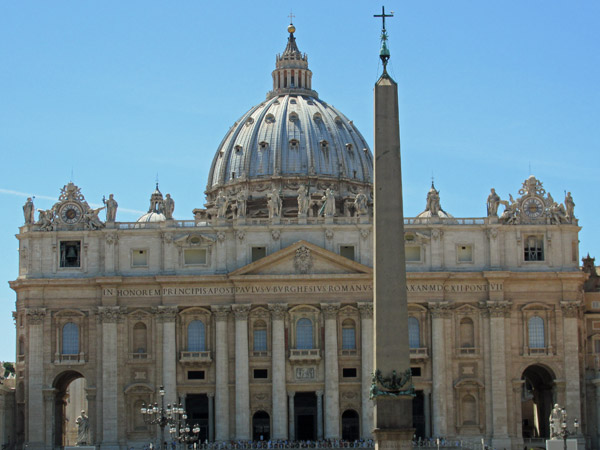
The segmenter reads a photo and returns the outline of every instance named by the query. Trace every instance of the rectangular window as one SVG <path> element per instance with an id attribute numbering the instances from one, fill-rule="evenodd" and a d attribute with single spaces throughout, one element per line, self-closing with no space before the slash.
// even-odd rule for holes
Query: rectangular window
<path id="1" fill-rule="evenodd" d="M 600 301 L 592 301 L 591 307 L 593 308 L 591 309 L 600 309 Z M 600 322 L 598 322 L 599 323 L 600 325 Z"/>
<path id="2" fill-rule="evenodd" d="M 355 247 L 353 246 L 340 246 L 340 255 L 351 260 L 354 260 L 355 256 Z"/>
<path id="3" fill-rule="evenodd" d="M 136 250 L 132 250 L 132 266 L 135 267 L 146 267 L 148 264 L 148 254 L 147 250 L 137 249 Z"/>
<path id="4" fill-rule="evenodd" d="M 61 241 L 60 244 L 60 268 L 77 268 L 81 267 L 80 255 L 81 249 L 81 241 Z"/>
<path id="5" fill-rule="evenodd" d="M 256 379 L 267 379 L 268 377 L 268 369 L 254 369 L 253 374 L 253 378 Z"/>
<path id="6" fill-rule="evenodd" d="M 267 329 L 254 329 L 253 344 L 254 342 L 253 351 L 267 351 Z"/>
<path id="7" fill-rule="evenodd" d="M 266 256 L 266 247 L 252 247 L 251 254 L 251 261 L 253 262 L 258 260 Z"/>
<path id="8" fill-rule="evenodd" d="M 543 236 L 528 236 L 524 242 L 524 261 L 544 261 L 543 240 Z"/>
<path id="9" fill-rule="evenodd" d="M 355 368 L 343 368 L 343 370 L 342 374 L 343 378 L 356 378 L 357 376 L 357 369 Z"/>
<path id="10" fill-rule="evenodd" d="M 206 249 L 184 249 L 184 265 L 207 265 L 207 253 Z"/>
<path id="11" fill-rule="evenodd" d="M 600 321 L 593 321 L 592 324 L 592 329 L 595 330 L 600 330 Z"/>
<path id="12" fill-rule="evenodd" d="M 405 251 L 406 261 L 409 262 L 420 262 L 421 260 L 421 247 L 418 245 L 406 245 L 405 247 Z"/>
<path id="13" fill-rule="evenodd" d="M 421 375 L 421 367 L 411 367 L 411 375 L 414 377 L 420 377 Z"/>
<path id="14" fill-rule="evenodd" d="M 205 378 L 205 371 L 201 370 L 190 370 L 187 372 L 187 376 L 188 380 L 204 380 Z"/>
<path id="15" fill-rule="evenodd" d="M 457 245 L 456 250 L 457 258 L 457 262 L 460 263 L 469 263 L 473 262 L 473 249 L 472 245 Z"/>

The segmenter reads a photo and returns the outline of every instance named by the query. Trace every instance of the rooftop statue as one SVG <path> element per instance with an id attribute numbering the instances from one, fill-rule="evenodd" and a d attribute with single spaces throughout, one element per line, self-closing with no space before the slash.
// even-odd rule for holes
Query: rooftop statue
<path id="1" fill-rule="evenodd" d="M 35 219 L 34 218 L 34 205 L 31 197 L 28 197 L 26 202 L 23 207 L 23 211 L 24 215 L 25 225 L 29 225 L 34 223 Z"/>
<path id="2" fill-rule="evenodd" d="M 490 217 L 497 217 L 498 208 L 500 204 L 501 200 L 494 188 L 491 188 L 491 192 L 487 199 L 487 216 Z"/>
<path id="3" fill-rule="evenodd" d="M 162 205 L 163 213 L 164 214 L 166 219 L 173 219 L 173 215 L 175 204 L 174 200 L 171 197 L 169 193 L 167 193 Z"/>
<path id="4" fill-rule="evenodd" d="M 117 209 L 118 208 L 118 204 L 116 200 L 114 200 L 114 195 L 110 193 L 108 201 L 104 197 L 103 200 L 104 205 L 105 203 L 106 209 L 106 222 L 115 222 Z"/>

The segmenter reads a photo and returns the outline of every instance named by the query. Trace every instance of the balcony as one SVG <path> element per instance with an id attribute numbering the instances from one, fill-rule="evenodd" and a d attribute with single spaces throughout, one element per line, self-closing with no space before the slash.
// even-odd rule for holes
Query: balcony
<path id="1" fill-rule="evenodd" d="M 130 359 L 135 360 L 147 360 L 149 357 L 148 353 L 142 352 L 138 352 L 134 353 L 130 353 Z"/>
<path id="2" fill-rule="evenodd" d="M 78 365 L 85 364 L 85 356 L 83 352 L 75 354 L 55 354 L 55 359 L 54 364 L 63 365 Z"/>
<path id="3" fill-rule="evenodd" d="M 184 364 L 203 365 L 207 365 L 212 363 L 211 352 L 209 351 L 180 351 L 180 362 Z"/>
<path id="4" fill-rule="evenodd" d="M 429 358 L 428 353 L 428 348 L 424 347 L 426 348 L 410 348 L 410 357 L 411 361 L 427 360 Z"/>
<path id="5" fill-rule="evenodd" d="M 536 348 L 526 347 L 524 349 L 524 356 L 549 356 L 553 355 L 553 352 L 551 347 L 540 347 Z"/>
<path id="6" fill-rule="evenodd" d="M 264 350 L 266 351 L 254 351 L 252 352 L 252 356 L 258 358 L 267 358 L 271 356 L 269 351 Z"/>
<path id="7" fill-rule="evenodd" d="M 319 349 L 290 349 L 289 359 L 291 363 L 315 363 L 321 360 Z"/>
<path id="8" fill-rule="evenodd" d="M 359 353 L 357 349 L 341 349 L 339 352 L 339 357 L 354 357 L 359 356 Z"/>
<path id="9" fill-rule="evenodd" d="M 457 348 L 457 354 L 460 356 L 475 356 L 479 355 L 479 348 L 473 347 L 461 347 Z"/>

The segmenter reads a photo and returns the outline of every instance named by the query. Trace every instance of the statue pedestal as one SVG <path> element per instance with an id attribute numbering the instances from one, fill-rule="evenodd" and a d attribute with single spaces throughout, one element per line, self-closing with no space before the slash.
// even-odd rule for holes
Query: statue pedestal
<path id="1" fill-rule="evenodd" d="M 333 216 L 325 216 L 324 219 L 324 223 L 327 224 L 333 224 L 334 221 Z"/>
<path id="2" fill-rule="evenodd" d="M 546 450 L 564 450 L 564 441 L 556 439 L 557 440 L 546 440 Z M 567 439 L 566 444 L 567 442 L 567 450 L 578 450 L 577 439 Z"/>
<path id="3" fill-rule="evenodd" d="M 369 222 L 369 216 L 367 215 L 363 215 L 358 217 L 358 223 L 363 224 L 368 224 Z"/>
<path id="4" fill-rule="evenodd" d="M 372 431 L 375 438 L 375 450 L 393 449 L 394 450 L 404 450 L 413 449 L 412 440 L 415 429 L 395 429 L 397 430 L 388 429 L 384 430 L 376 429 Z"/>

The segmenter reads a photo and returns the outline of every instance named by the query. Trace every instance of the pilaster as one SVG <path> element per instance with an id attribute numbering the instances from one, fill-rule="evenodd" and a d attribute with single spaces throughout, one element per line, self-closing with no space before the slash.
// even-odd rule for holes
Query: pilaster
<path id="1" fill-rule="evenodd" d="M 163 331 L 162 344 L 162 349 L 163 353 L 162 362 L 163 365 L 162 370 L 163 379 L 162 384 L 165 391 L 165 404 L 174 404 L 178 403 L 176 374 L 177 364 L 176 337 L 176 320 L 178 312 L 178 308 L 169 306 L 159 306 L 157 310 L 157 321 L 162 324 Z"/>
<path id="2" fill-rule="evenodd" d="M 28 374 L 28 395 L 27 414 L 28 426 L 26 440 L 28 448 L 43 448 L 46 437 L 42 425 L 44 422 L 44 402 L 42 389 L 43 375 L 43 347 L 44 343 L 43 330 L 43 323 L 46 313 L 46 308 L 29 308 L 25 310 L 29 335 Z"/>
<path id="3" fill-rule="evenodd" d="M 565 376 L 566 386 L 565 385 L 566 408 L 570 418 L 581 418 L 580 382 L 579 349 L 578 320 L 581 304 L 579 301 L 561 301 L 560 303 L 563 319 L 563 330 L 564 360 Z"/>
<path id="4" fill-rule="evenodd" d="M 432 432 L 433 436 L 443 436 L 447 435 L 447 392 L 448 388 L 446 385 L 446 363 L 445 328 L 444 319 L 450 315 L 450 305 L 446 302 L 432 302 L 428 304 L 432 319 L 432 377 L 433 381 L 432 388 L 432 405 L 434 413 L 433 420 L 433 428 Z"/>

